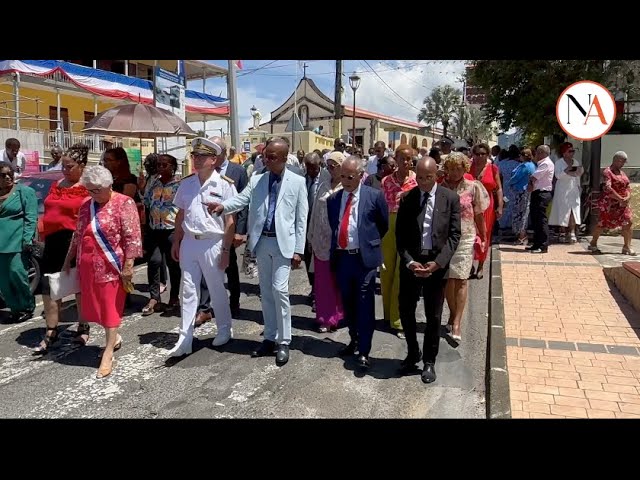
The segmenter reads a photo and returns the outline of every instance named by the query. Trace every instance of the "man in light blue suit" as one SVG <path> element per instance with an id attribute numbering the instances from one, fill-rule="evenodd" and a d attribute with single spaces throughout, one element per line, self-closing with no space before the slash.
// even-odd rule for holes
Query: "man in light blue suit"
<path id="1" fill-rule="evenodd" d="M 304 254 L 308 208 L 307 192 L 304 178 L 285 168 L 289 147 L 285 141 L 278 139 L 269 143 L 262 153 L 267 170 L 265 173 L 254 174 L 248 184 L 240 194 L 220 204 L 214 203 L 209 204 L 209 210 L 219 214 L 230 214 L 249 206 L 248 220 L 249 250 L 255 251 L 257 258 L 263 315 L 265 328 L 264 335 L 265 340 L 259 348 L 251 354 L 255 357 L 270 355 L 276 351 L 276 364 L 280 366 L 286 364 L 289 358 L 289 345 L 291 341 L 291 315 L 288 288 L 290 269 L 299 267 Z"/>

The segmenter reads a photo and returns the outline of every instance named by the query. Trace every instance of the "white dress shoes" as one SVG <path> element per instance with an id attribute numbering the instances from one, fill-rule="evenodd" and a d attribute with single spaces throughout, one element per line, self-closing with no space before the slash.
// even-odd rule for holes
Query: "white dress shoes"
<path id="1" fill-rule="evenodd" d="M 233 333 L 232 329 L 221 332 L 219 332 L 214 339 L 211 346 L 216 347 L 221 346 L 229 342 L 233 337 Z"/>
<path id="2" fill-rule="evenodd" d="M 192 354 L 192 346 L 191 342 L 188 342 L 184 340 L 181 343 L 180 339 L 174 348 L 168 352 L 168 357 L 179 357 Z"/>

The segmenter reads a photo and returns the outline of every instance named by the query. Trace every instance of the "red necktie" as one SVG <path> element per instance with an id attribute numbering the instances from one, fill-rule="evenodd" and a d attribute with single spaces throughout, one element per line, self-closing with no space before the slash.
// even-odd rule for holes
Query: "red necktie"
<path id="1" fill-rule="evenodd" d="M 350 193 L 346 203 L 343 216 L 341 220 L 340 227 L 339 231 L 338 244 L 341 249 L 346 249 L 348 245 L 348 228 L 351 210 L 351 207 L 353 195 L 354 194 Z"/>

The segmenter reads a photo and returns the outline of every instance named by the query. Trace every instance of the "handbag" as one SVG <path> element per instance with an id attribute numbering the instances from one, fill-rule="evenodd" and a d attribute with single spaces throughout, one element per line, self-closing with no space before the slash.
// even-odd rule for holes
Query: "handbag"
<path id="1" fill-rule="evenodd" d="M 70 295 L 80 293 L 80 286 L 78 273 L 76 268 L 71 268 L 69 274 L 63 272 L 59 272 L 45 275 L 48 279 L 50 290 L 50 298 L 55 301 L 60 300 Z"/>

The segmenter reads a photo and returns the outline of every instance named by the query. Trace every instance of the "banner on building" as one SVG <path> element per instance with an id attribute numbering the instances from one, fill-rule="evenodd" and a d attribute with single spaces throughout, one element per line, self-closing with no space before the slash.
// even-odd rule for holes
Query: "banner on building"
<path id="1" fill-rule="evenodd" d="M 138 148 L 125 148 L 127 156 L 129 162 L 130 170 L 133 174 L 137 176 L 140 170 L 142 161 L 142 151 Z"/>
<path id="2" fill-rule="evenodd" d="M 155 70 L 154 87 L 154 96 L 155 106 L 162 109 L 170 111 L 182 119 L 186 121 L 185 100 L 185 77 L 163 69 L 157 66 Z M 167 137 L 164 143 L 165 148 L 155 153 L 167 153 L 177 158 L 183 158 L 186 154 L 186 141 L 184 137 Z"/>
<path id="3" fill-rule="evenodd" d="M 184 78 L 157 66 L 155 71 L 154 94 L 155 106 L 170 111 L 178 116 L 185 121 L 185 95 Z"/>

